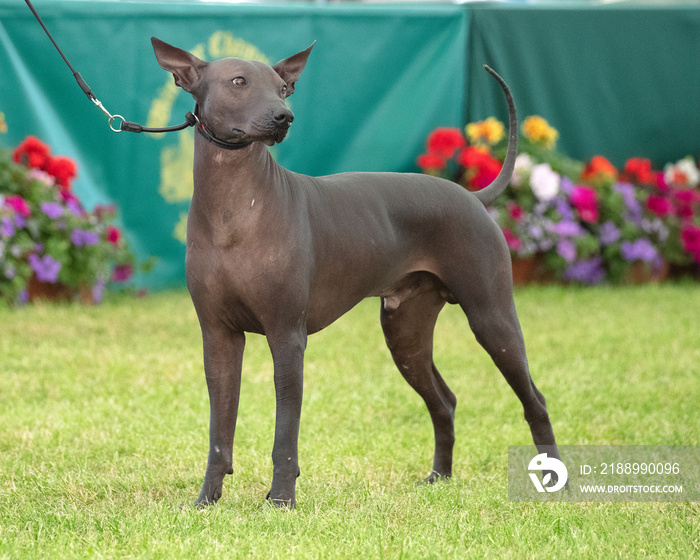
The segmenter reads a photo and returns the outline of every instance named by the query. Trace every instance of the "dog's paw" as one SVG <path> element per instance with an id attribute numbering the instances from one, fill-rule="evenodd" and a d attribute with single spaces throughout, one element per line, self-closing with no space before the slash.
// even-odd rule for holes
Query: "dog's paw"
<path id="1" fill-rule="evenodd" d="M 427 477 L 418 483 L 419 485 L 428 484 L 434 484 L 439 482 L 448 481 L 452 475 L 441 474 L 435 471 L 431 471 L 428 477 Z"/>
<path id="2" fill-rule="evenodd" d="M 265 499 L 265 504 L 269 507 L 281 510 L 294 510 L 296 507 L 296 502 L 295 498 L 288 499 L 280 498 L 272 498 L 269 491 Z"/>

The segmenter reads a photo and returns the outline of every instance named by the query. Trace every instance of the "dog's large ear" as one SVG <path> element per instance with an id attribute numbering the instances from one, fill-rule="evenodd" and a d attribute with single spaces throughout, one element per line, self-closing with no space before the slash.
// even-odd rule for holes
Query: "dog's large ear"
<path id="1" fill-rule="evenodd" d="M 315 44 L 315 40 L 307 49 L 296 54 L 279 62 L 272 67 L 285 82 L 287 85 L 287 91 L 286 96 L 293 95 L 295 88 L 295 84 L 304 68 L 306 64 L 309 55 Z"/>
<path id="2" fill-rule="evenodd" d="M 157 59 L 160 66 L 173 74 L 176 85 L 180 86 L 186 91 L 191 93 L 196 88 L 200 81 L 203 72 L 208 63 L 200 59 L 188 52 L 170 45 L 152 36 L 151 41 Z"/>

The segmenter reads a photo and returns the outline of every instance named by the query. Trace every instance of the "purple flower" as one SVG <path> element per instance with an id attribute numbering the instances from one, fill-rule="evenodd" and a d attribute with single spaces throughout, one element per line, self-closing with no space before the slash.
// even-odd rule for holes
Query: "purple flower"
<path id="1" fill-rule="evenodd" d="M 642 206 L 635 196 L 635 188 L 633 185 L 626 183 L 619 183 L 615 185 L 615 190 L 621 194 L 622 196 L 628 212 L 627 218 L 637 224 L 638 224 L 642 218 L 643 210 Z"/>
<path id="2" fill-rule="evenodd" d="M 29 254 L 28 261 L 31 267 L 34 271 L 38 280 L 44 282 L 55 283 L 61 268 L 61 263 L 49 255 L 45 255 L 41 258 L 34 254 Z"/>
<path id="3" fill-rule="evenodd" d="M 79 202 L 73 199 L 68 199 L 66 202 L 66 206 L 70 212 L 74 215 L 78 217 L 82 217 L 84 215 L 84 211 L 82 207 Z"/>
<path id="4" fill-rule="evenodd" d="M 8 217 L 3 217 L 0 223 L 0 235 L 7 237 L 11 237 L 15 234 L 15 229 L 14 224 L 12 219 Z"/>
<path id="5" fill-rule="evenodd" d="M 572 193 L 575 186 L 571 180 L 567 177 L 562 177 L 561 183 L 560 186 L 560 190 L 566 194 L 569 195 Z"/>
<path id="6" fill-rule="evenodd" d="M 96 232 L 87 230 L 76 229 L 71 232 L 70 238 L 73 243 L 76 247 L 95 245 L 99 242 L 99 236 Z"/>
<path id="7" fill-rule="evenodd" d="M 599 236 L 601 245 L 606 246 L 616 242 L 620 237 L 621 232 L 613 222 L 609 221 L 603 223 L 601 227 Z"/>
<path id="8" fill-rule="evenodd" d="M 92 292 L 93 302 L 97 304 L 102 302 L 103 294 L 107 283 L 103 280 L 98 280 L 92 288 Z"/>
<path id="9" fill-rule="evenodd" d="M 552 232 L 562 236 L 569 237 L 573 237 L 581 235 L 585 233 L 582 227 L 575 221 L 563 220 L 563 221 L 556 223 L 551 226 Z"/>
<path id="10" fill-rule="evenodd" d="M 558 197 L 554 199 L 554 204 L 557 212 L 562 216 L 562 220 L 567 221 L 571 221 L 575 219 L 575 215 L 573 210 L 570 205 L 564 197 Z"/>
<path id="11" fill-rule="evenodd" d="M 638 260 L 648 262 L 655 261 L 659 256 L 657 249 L 653 246 L 649 240 L 641 237 L 633 242 L 623 242 L 620 249 L 621 255 L 624 259 L 630 262 Z"/>
<path id="12" fill-rule="evenodd" d="M 557 245 L 557 253 L 568 262 L 573 262 L 576 257 L 576 248 L 575 244 L 571 241 L 567 239 L 562 239 Z"/>
<path id="13" fill-rule="evenodd" d="M 23 229 L 26 224 L 26 219 L 22 216 L 18 214 L 15 214 L 14 221 L 15 227 L 18 229 Z"/>
<path id="14" fill-rule="evenodd" d="M 567 268 L 563 276 L 565 280 L 572 280 L 591 285 L 601 283 L 605 277 L 605 272 L 602 266 L 602 257 L 594 257 L 589 259 L 577 261 Z"/>
<path id="15" fill-rule="evenodd" d="M 51 219 L 54 220 L 60 217 L 63 213 L 63 208 L 61 204 L 54 202 L 43 202 L 40 207 L 42 212 Z"/>

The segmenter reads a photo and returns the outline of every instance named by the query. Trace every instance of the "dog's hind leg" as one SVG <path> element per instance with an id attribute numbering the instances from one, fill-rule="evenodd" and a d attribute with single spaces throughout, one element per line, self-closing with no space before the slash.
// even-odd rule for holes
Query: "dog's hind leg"
<path id="1" fill-rule="evenodd" d="M 433 482 L 442 477 L 447 478 L 451 476 L 454 439 L 454 414 L 456 403 L 456 398 L 440 375 L 433 362 L 433 336 L 436 319 L 445 302 L 438 289 L 431 289 L 399 303 L 388 298 L 382 299 L 381 322 L 387 345 L 398 368 L 403 376 L 425 401 L 433 423 L 435 440 L 435 448 L 433 468 L 426 482 Z"/>
<path id="2" fill-rule="evenodd" d="M 513 300 L 511 273 L 509 267 L 500 266 L 496 259 L 489 264 L 494 265 L 492 273 L 477 277 L 472 275 L 464 293 L 460 294 L 457 290 L 452 290 L 468 318 L 470 326 L 477 340 L 488 353 L 521 402 L 535 444 L 541 452 L 548 451 L 550 455 L 558 458 L 553 430 L 547 411 L 545 398 L 535 385 L 530 374 L 523 336 Z"/>

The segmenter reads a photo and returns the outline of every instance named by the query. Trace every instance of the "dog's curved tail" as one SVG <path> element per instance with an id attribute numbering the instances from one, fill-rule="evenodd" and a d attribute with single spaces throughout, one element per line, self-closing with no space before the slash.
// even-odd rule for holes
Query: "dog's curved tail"
<path id="1" fill-rule="evenodd" d="M 518 134 L 518 125 L 515 105 L 509 88 L 505 81 L 492 69 L 485 64 L 484 67 L 497 81 L 503 90 L 505 94 L 508 105 L 509 117 L 509 131 L 507 151 L 502 167 L 499 173 L 492 183 L 486 187 L 473 193 L 484 205 L 490 204 L 505 190 L 511 179 L 517 154 Z"/>

